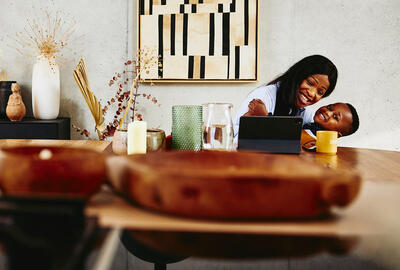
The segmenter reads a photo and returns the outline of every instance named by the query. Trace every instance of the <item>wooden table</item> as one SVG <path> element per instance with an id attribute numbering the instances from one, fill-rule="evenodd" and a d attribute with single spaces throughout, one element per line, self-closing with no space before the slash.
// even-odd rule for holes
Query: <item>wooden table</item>
<path id="1" fill-rule="evenodd" d="M 250 258 L 257 257 L 293 257 L 317 254 L 321 252 L 340 253 L 352 252 L 369 259 L 383 263 L 390 268 L 399 268 L 400 264 L 396 258 L 400 255 L 400 220 L 397 208 L 400 203 L 400 152 L 350 148 L 339 148 L 337 155 L 331 156 L 308 152 L 303 152 L 299 155 L 289 155 L 290 158 L 313 161 L 328 167 L 355 170 L 359 172 L 364 180 L 363 186 L 358 199 L 347 209 L 334 209 L 331 217 L 325 219 L 305 221 L 225 221 L 185 218 L 158 213 L 144 209 L 106 190 L 93 199 L 87 209 L 87 214 L 97 216 L 103 226 L 115 226 L 131 230 L 130 234 L 137 240 L 156 250 L 178 256 L 187 256 L 194 255 L 210 257 Z M 383 254 L 389 254 L 386 258 Z"/>
<path id="2" fill-rule="evenodd" d="M 107 227 L 130 229 L 135 238 L 158 250 L 179 255 L 200 255 L 209 256 L 213 254 L 228 256 L 268 256 L 264 252 L 269 251 L 269 256 L 301 256 L 325 250 L 336 250 L 356 252 L 378 261 L 381 260 L 391 268 L 400 267 L 397 257 L 400 256 L 400 220 L 397 208 L 400 204 L 400 152 L 352 148 L 339 148 L 337 155 L 330 156 L 307 152 L 303 152 L 299 155 L 290 155 L 290 158 L 313 161 L 333 168 L 357 170 L 365 181 L 358 199 L 347 209 L 334 209 L 332 216 L 324 219 L 307 221 L 269 221 L 265 220 L 251 221 L 226 221 L 191 219 L 167 215 L 143 209 L 132 203 L 118 196 L 106 188 L 92 198 L 86 210 L 87 216 L 97 216 L 102 226 Z M 109 142 L 87 141 L 32 141 L 28 140 L 23 142 L 34 145 L 40 144 L 63 145 L 94 148 L 100 151 L 109 151 Z M 22 141 L 10 140 L 0 140 L 0 147 L 21 144 Z M 226 245 L 231 245 L 228 255 L 224 253 Z M 295 250 L 286 248 L 293 245 L 299 247 Z M 389 254 L 387 258 L 381 254 Z"/>
<path id="3" fill-rule="evenodd" d="M 97 216 L 103 226 L 137 229 L 209 232 L 218 232 L 268 234 L 321 235 L 344 235 L 353 236 L 379 233 L 393 227 L 400 226 L 400 220 L 397 216 L 396 206 L 400 204 L 400 152 L 390 151 L 339 147 L 337 155 L 330 156 L 309 152 L 303 152 L 299 155 L 284 155 L 292 158 L 313 161 L 322 165 L 335 168 L 357 170 L 365 181 L 358 199 L 349 208 L 342 210 L 336 209 L 334 218 L 326 220 L 318 220 L 298 223 L 291 221 L 280 222 L 258 221 L 248 221 L 223 222 L 212 220 L 195 220 L 161 214 L 143 209 L 114 194 L 107 188 L 103 189 L 100 193 L 93 197 L 87 208 L 87 214 Z M 103 152 L 110 151 L 110 141 L 74 140 L 0 140 L 0 147 L 23 145 L 46 145 L 59 146 L 86 147 Z"/>
<path id="4" fill-rule="evenodd" d="M 97 215 L 104 226 L 119 226 L 124 228 L 161 230 L 211 232 L 278 234 L 313 235 L 356 235 L 373 234 L 386 231 L 391 223 L 395 226 L 400 225 L 400 219 L 395 215 L 397 211 L 396 205 L 400 205 L 400 178 L 400 152 L 364 149 L 346 148 L 339 148 L 338 155 L 330 156 L 307 152 L 303 152 L 299 155 L 287 155 L 291 158 L 309 160 L 316 162 L 322 165 L 336 168 L 357 170 L 365 181 L 358 199 L 347 210 L 335 209 L 333 218 L 326 220 L 317 220 L 299 223 L 291 221 L 280 222 L 260 221 L 240 221 L 230 222 L 224 221 L 191 219 L 161 214 L 141 208 L 106 190 L 94 197 L 87 209 L 88 215 Z M 394 218 L 387 224 L 381 221 L 392 217 Z"/>

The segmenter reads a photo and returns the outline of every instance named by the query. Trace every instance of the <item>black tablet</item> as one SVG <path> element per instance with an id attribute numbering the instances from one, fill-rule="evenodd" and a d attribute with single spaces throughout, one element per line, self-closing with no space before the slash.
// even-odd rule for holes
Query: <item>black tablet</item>
<path id="1" fill-rule="evenodd" d="M 252 150 L 272 153 L 276 153 L 299 154 L 301 151 L 301 147 L 300 143 L 302 126 L 303 121 L 301 117 L 285 116 L 244 116 L 240 118 L 238 144 L 238 150 Z"/>

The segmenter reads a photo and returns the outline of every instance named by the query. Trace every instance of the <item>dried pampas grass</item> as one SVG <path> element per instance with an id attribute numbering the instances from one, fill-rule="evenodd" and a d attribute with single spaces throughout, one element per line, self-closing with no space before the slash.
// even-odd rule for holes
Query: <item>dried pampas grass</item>
<path id="1" fill-rule="evenodd" d="M 96 97 L 90 89 L 90 87 L 87 75 L 85 62 L 83 58 L 81 59 L 76 67 L 73 72 L 74 77 L 77 84 L 90 110 L 95 121 L 95 130 L 97 131 L 100 141 L 103 137 L 102 133 L 105 129 L 105 127 L 102 107 L 100 103 Z"/>

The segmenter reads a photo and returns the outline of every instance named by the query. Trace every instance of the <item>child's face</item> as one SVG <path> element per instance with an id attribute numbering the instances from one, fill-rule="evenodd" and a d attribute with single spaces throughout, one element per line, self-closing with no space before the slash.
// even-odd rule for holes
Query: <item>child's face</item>
<path id="1" fill-rule="evenodd" d="M 313 74 L 305 79 L 300 85 L 298 90 L 296 104 L 297 108 L 303 108 L 307 106 L 311 105 L 319 101 L 323 96 L 329 87 L 330 85 L 328 75 L 322 74 Z"/>
<path id="2" fill-rule="evenodd" d="M 340 136 L 348 134 L 351 131 L 353 119 L 352 118 L 352 114 L 349 108 L 346 104 L 342 103 L 329 104 L 331 105 L 324 106 L 318 109 L 314 116 L 314 122 L 320 125 L 323 129 L 335 131 L 338 131 L 339 135 Z"/>

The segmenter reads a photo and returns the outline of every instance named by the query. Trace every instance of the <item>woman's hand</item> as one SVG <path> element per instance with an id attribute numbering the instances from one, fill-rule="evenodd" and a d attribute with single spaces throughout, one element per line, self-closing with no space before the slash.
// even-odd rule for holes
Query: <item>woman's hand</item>
<path id="1" fill-rule="evenodd" d="M 244 116 L 268 116 L 268 112 L 264 103 L 259 99 L 253 99 L 249 104 L 248 106 L 249 110 Z"/>

